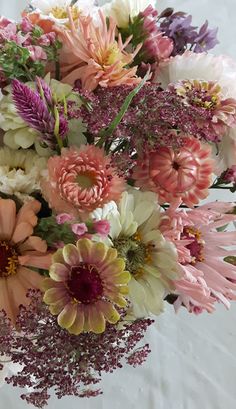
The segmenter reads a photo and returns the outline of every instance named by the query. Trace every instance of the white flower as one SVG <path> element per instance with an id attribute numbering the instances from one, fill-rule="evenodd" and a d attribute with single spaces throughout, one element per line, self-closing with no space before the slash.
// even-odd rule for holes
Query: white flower
<path id="1" fill-rule="evenodd" d="M 145 8 L 151 5 L 155 8 L 155 0 L 114 0 L 106 4 L 102 8 L 102 9 L 107 17 L 112 17 L 116 23 L 119 28 L 124 28 L 128 27 L 130 19 L 132 21 L 134 17 L 135 17 L 141 12 L 145 10 Z"/>
<path id="2" fill-rule="evenodd" d="M 222 93 L 225 98 L 231 97 L 236 99 L 236 63 L 231 58 L 224 56 L 215 56 L 209 53 L 194 53 L 187 50 L 184 54 L 173 57 L 166 61 L 161 63 L 156 72 L 155 81 L 160 83 L 165 88 L 171 83 L 175 83 L 181 80 L 190 80 L 194 79 L 197 80 L 214 81 L 218 82 L 222 89 Z"/>
<path id="3" fill-rule="evenodd" d="M 39 156 L 32 150 L 20 150 L 14 151 L 6 147 L 0 148 L 0 191 L 5 194 L 17 196 L 20 200 L 25 201 L 29 199 L 29 195 L 33 192 L 40 189 L 40 178 L 45 176 L 47 165 L 47 159 Z"/>
<path id="4" fill-rule="evenodd" d="M 169 280 L 175 279 L 179 277 L 177 262 L 177 256 L 176 249 L 173 244 L 165 240 L 158 227 L 160 222 L 161 214 L 160 209 L 156 202 L 156 194 L 149 192 L 143 192 L 133 189 L 128 192 L 123 193 L 122 198 L 118 206 L 111 202 L 102 209 L 97 209 L 92 215 L 97 219 L 105 219 L 109 220 L 111 228 L 108 240 L 106 244 L 113 246 L 118 250 L 118 254 L 126 260 L 126 269 L 131 273 L 132 277 L 129 286 L 129 295 L 132 307 L 132 314 L 136 317 L 142 317 L 146 316 L 150 313 L 157 315 L 163 310 L 163 302 L 166 292 L 169 287 Z"/>
<path id="5" fill-rule="evenodd" d="M 59 24 L 65 24 L 68 22 L 67 11 L 67 7 L 71 5 L 71 0 L 32 0 L 31 3 L 32 5 L 41 16 L 43 18 L 49 19 Z M 93 14 L 95 8 L 94 4 L 94 0 L 78 0 L 72 7 L 72 15 L 76 20 L 80 14 L 86 15 Z"/>
<path id="6" fill-rule="evenodd" d="M 182 80 L 197 80 L 214 81 L 220 84 L 222 94 L 224 98 L 232 98 L 236 99 L 236 63 L 231 59 L 225 56 L 214 56 L 213 54 L 201 53 L 194 53 L 187 50 L 184 54 L 171 58 L 167 61 L 161 63 L 156 72 L 155 81 L 160 83 L 165 88 L 171 83 L 175 83 Z M 216 168 L 214 171 L 217 175 L 221 174 L 224 170 L 236 163 L 236 129 L 230 129 L 227 134 L 223 136 L 221 141 L 218 145 L 217 150 L 218 150 L 216 158 Z"/>
<path id="7" fill-rule="evenodd" d="M 215 171 L 214 171 L 216 175 L 221 175 L 222 172 L 236 164 L 236 128 L 231 128 L 226 135 L 224 135 L 220 143 L 219 143 L 217 147 L 217 151 L 215 152 L 216 166 Z"/>

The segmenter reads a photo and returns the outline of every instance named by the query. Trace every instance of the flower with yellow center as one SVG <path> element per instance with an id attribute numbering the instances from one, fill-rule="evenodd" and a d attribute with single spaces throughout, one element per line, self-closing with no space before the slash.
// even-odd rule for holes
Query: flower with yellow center
<path id="1" fill-rule="evenodd" d="M 122 307 L 126 307 L 126 301 L 124 297 L 128 292 L 127 284 L 130 279 L 130 274 L 124 270 L 125 266 L 125 262 L 121 258 L 117 258 L 117 250 L 108 247 L 102 243 L 96 243 L 86 239 L 82 239 L 77 242 L 76 246 L 71 244 L 66 245 L 63 249 L 58 250 L 53 257 L 53 262 L 50 269 L 50 278 L 45 280 L 43 284 L 43 288 L 45 292 L 44 298 L 44 302 L 49 305 L 50 312 L 54 315 L 58 315 L 58 323 L 61 327 L 66 329 L 72 334 L 78 335 L 83 332 L 88 332 L 101 333 L 105 331 L 106 321 L 114 325 L 119 320 L 120 316 L 114 305 Z"/>
<path id="2" fill-rule="evenodd" d="M 160 209 L 156 202 L 156 195 L 150 192 L 143 192 L 133 189 L 128 192 L 123 193 L 121 200 L 117 206 L 113 203 L 106 206 L 102 209 L 97 209 L 92 215 L 97 219 L 109 219 L 110 227 L 109 239 L 107 239 L 107 244 L 115 248 L 126 263 L 126 268 L 131 274 L 131 279 L 129 283 L 129 298 L 131 302 L 131 315 L 138 317 L 146 316 L 150 313 L 158 315 L 163 309 L 163 302 L 166 292 L 170 285 L 170 280 L 174 277 L 178 280 L 177 253 L 175 248 L 169 241 L 165 240 L 159 229 L 161 214 Z"/>
<path id="3" fill-rule="evenodd" d="M 40 18 L 49 19 L 58 24 L 64 24 L 68 23 L 68 12 L 67 10 L 70 5 L 71 7 L 71 0 L 32 0 L 31 4 L 36 10 L 35 11 L 40 14 Z M 95 9 L 93 0 L 77 0 L 71 8 L 71 12 L 73 20 L 77 21 L 80 15 L 87 15 Z"/>

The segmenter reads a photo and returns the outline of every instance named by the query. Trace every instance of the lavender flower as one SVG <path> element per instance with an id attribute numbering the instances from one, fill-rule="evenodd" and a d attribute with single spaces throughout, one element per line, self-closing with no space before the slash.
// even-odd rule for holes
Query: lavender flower
<path id="1" fill-rule="evenodd" d="M 174 48 L 172 53 L 172 57 L 178 54 L 182 54 L 185 50 L 190 49 L 196 52 L 208 51 L 214 47 L 218 42 L 216 37 L 218 29 L 208 29 L 208 20 L 204 23 L 198 32 L 196 26 L 192 26 L 192 16 L 187 14 L 183 12 L 177 12 L 168 15 L 161 21 L 160 28 L 163 33 L 174 41 Z"/>
<path id="2" fill-rule="evenodd" d="M 100 381 L 101 372 L 111 372 L 122 367 L 125 361 L 134 366 L 142 364 L 150 351 L 148 345 L 136 349 L 137 344 L 141 341 L 146 331 L 153 321 L 149 319 L 142 319 L 128 324 L 124 324 L 122 329 L 112 325 L 108 325 L 105 333 L 98 335 L 91 333 L 86 333 L 76 336 L 70 334 L 58 326 L 56 318 L 49 313 L 48 309 L 41 301 L 41 293 L 31 290 L 28 295 L 31 299 L 31 304 L 29 308 L 21 307 L 17 325 L 24 335 L 22 336 L 12 328 L 4 313 L 0 313 L 0 355 L 7 354 L 12 361 L 23 365 L 23 371 L 7 379 L 7 383 L 24 388 L 33 387 L 34 391 L 28 394 L 24 394 L 20 397 L 38 408 L 43 408 L 50 396 L 50 389 L 55 388 L 56 395 L 60 398 L 67 395 L 83 397 L 97 396 L 102 390 L 93 387 Z"/>
<path id="3" fill-rule="evenodd" d="M 195 45 L 193 49 L 194 52 L 199 53 L 210 50 L 211 49 L 215 47 L 219 42 L 217 38 L 218 28 L 210 29 L 208 27 L 208 22 L 206 19 L 206 21 L 202 26 L 200 29 L 198 34 L 194 41 Z"/>

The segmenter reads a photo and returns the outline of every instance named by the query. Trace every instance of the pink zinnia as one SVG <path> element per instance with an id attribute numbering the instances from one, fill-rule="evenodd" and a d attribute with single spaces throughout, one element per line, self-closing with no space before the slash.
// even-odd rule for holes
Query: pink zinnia
<path id="1" fill-rule="evenodd" d="M 42 182 L 42 191 L 45 198 L 49 203 L 51 207 L 59 213 L 68 213 L 76 216 L 81 215 L 86 215 L 97 208 L 102 206 L 112 200 L 117 201 L 124 189 L 124 180 L 116 174 L 109 157 L 105 155 L 103 150 L 92 145 L 90 146 L 84 146 L 79 149 L 73 148 L 63 150 L 61 156 L 57 156 L 51 157 L 48 161 L 48 169 L 49 175 L 48 179 Z"/>
<path id="2" fill-rule="evenodd" d="M 108 24 L 104 15 L 100 9 L 99 13 L 101 24 L 97 26 L 91 17 L 79 17 L 79 32 L 74 22 L 69 10 L 70 25 L 69 29 L 65 27 L 57 27 L 58 34 L 69 50 L 68 56 L 70 60 L 65 62 L 66 66 L 61 68 L 64 75 L 63 82 L 73 85 L 76 80 L 80 79 L 82 83 L 82 87 L 88 90 L 93 90 L 99 85 L 103 87 L 109 87 L 123 85 L 135 85 L 142 80 L 136 76 L 137 67 L 127 68 L 132 63 L 135 56 L 143 45 L 141 43 L 133 53 L 127 53 L 125 50 L 132 37 L 131 35 L 123 44 L 120 32 L 116 42 L 116 24 L 111 17 Z M 72 70 L 66 73 L 64 68 Z"/>
<path id="3" fill-rule="evenodd" d="M 224 248 L 236 245 L 236 235 L 235 231 L 229 232 L 220 232 L 216 229 L 228 224 L 232 221 L 236 220 L 236 215 L 223 213 L 233 209 L 232 204 L 218 202 L 217 204 L 211 203 L 190 211 L 170 209 L 166 212 L 162 223 L 161 230 L 165 237 L 172 241 L 175 245 L 178 252 L 179 266 L 184 276 L 179 280 L 173 281 L 176 291 L 177 299 L 175 303 L 175 308 L 178 309 L 182 304 L 191 312 L 199 313 L 204 310 L 210 312 L 214 311 L 216 302 L 221 302 L 229 309 L 231 299 L 236 299 L 236 267 L 224 260 L 225 257 L 232 255 L 232 251 Z"/>
<path id="4" fill-rule="evenodd" d="M 136 185 L 145 190 L 151 190 L 158 193 L 160 203 L 173 202 L 179 199 L 188 206 L 192 206 L 198 204 L 200 200 L 208 197 L 208 188 L 211 184 L 211 178 L 213 171 L 213 166 L 214 162 L 211 158 L 211 147 L 192 137 L 185 137 L 183 140 L 183 146 L 177 150 L 167 147 L 160 147 L 157 151 L 153 151 L 147 156 L 138 160 L 137 165 L 134 170 L 133 178 L 135 179 Z"/>

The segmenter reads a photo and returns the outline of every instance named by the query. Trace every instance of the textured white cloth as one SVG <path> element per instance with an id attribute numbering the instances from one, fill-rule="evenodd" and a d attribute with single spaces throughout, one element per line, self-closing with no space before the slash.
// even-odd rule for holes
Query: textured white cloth
<path id="1" fill-rule="evenodd" d="M 236 409 L 236 303 L 229 312 L 220 305 L 214 315 L 204 314 L 198 317 L 188 314 L 183 310 L 176 316 L 171 307 L 167 306 L 166 312 L 156 320 L 156 324 L 148 333 L 147 340 L 150 344 L 152 353 L 145 365 L 139 368 L 134 369 L 127 366 L 114 374 L 105 376 L 101 385 L 105 395 L 98 398 L 81 400 L 74 398 L 68 398 L 58 401 L 52 398 L 47 409 L 75 409 L 79 408 L 88 409 L 139 409 Z M 236 27 L 235 20 L 236 4 L 235 0 L 158 0 L 158 9 L 161 10 L 168 6 L 191 13 L 194 17 L 193 22 L 201 25 L 207 17 L 212 26 L 219 26 L 219 37 L 221 44 L 215 49 L 216 53 L 227 53 L 236 59 Z M 20 391 L 14 390 L 8 386 L 4 386 L 0 392 L 0 409 L 19 409 L 34 408 L 19 399 Z M 0 13 L 14 18 L 27 2 L 23 0 L 0 0 Z M 224 190 L 221 196 L 213 195 L 213 199 L 230 200 L 236 200 L 235 195 L 226 194 Z"/>

